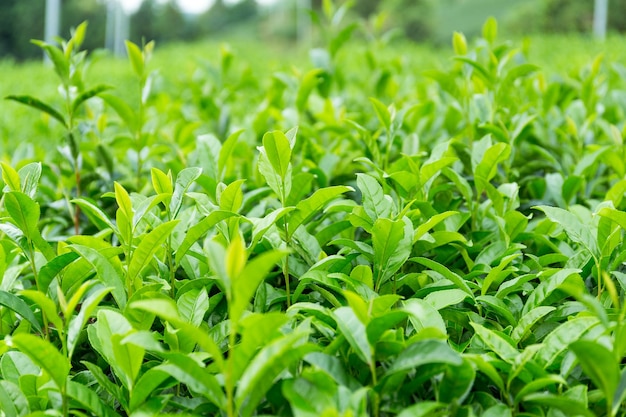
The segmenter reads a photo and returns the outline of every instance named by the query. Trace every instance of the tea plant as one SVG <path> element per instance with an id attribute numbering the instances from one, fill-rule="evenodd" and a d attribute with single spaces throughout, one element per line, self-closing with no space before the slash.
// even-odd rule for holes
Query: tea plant
<path id="1" fill-rule="evenodd" d="M 30 96 L 12 95 L 7 98 L 40 110 L 63 126 L 67 143 L 41 161 L 16 164 L 1 162 L 3 184 L 0 217 L 0 416 L 154 416 L 158 415 L 283 416 L 584 416 L 625 414 L 626 288 L 624 233 L 626 229 L 623 129 L 625 76 L 620 65 L 599 59 L 559 79 L 529 61 L 524 49 L 498 40 L 496 20 L 486 21 L 481 38 L 470 44 L 461 33 L 452 35 L 454 58 L 441 68 L 416 75 L 416 69 L 392 56 L 373 53 L 387 40 L 372 36 L 365 50 L 348 40 L 363 28 L 349 21 L 349 6 L 326 3 L 317 21 L 325 37 L 311 53 L 313 68 L 296 67 L 261 77 L 224 46 L 216 64 L 199 63 L 191 79 L 167 80 L 148 68 L 154 44 L 127 44 L 134 91 L 102 86 L 87 88 L 89 56 L 79 49 L 87 27 L 81 24 L 61 46 L 40 44 L 51 57 L 61 84 L 61 101 L 51 104 Z M 355 69 L 354 59 L 369 63 Z"/>

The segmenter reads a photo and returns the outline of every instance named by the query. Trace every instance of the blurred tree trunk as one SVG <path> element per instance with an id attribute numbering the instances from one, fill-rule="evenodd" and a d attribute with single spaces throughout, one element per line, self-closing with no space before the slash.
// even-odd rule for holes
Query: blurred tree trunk
<path id="1" fill-rule="evenodd" d="M 595 37 L 601 39 L 605 39 L 606 35 L 608 19 L 608 0 L 595 0 L 594 10 L 593 31 Z"/>

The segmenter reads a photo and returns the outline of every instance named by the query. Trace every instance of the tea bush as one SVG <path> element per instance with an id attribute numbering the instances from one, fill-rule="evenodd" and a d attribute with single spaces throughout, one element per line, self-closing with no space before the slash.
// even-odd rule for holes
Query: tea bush
<path id="1" fill-rule="evenodd" d="M 239 62 L 230 49 L 222 48 L 217 59 L 173 80 L 156 74 L 150 62 L 154 44 L 126 44 L 133 76 L 119 86 L 93 83 L 88 76 L 90 57 L 80 51 L 87 25 L 80 25 L 61 46 L 40 43 L 53 62 L 59 85 L 57 98 L 11 94 L 12 106 L 29 105 L 33 122 L 63 138 L 44 153 L 26 151 L 2 162 L 2 207 L 0 225 L 0 403 L 2 416 L 154 416 L 158 415 L 285 416 L 564 416 L 625 415 L 626 375 L 622 362 L 626 351 L 624 247 L 626 174 L 624 138 L 624 67 L 601 57 L 567 75 L 550 76 L 513 43 L 498 41 L 496 20 L 486 21 L 482 37 L 470 45 L 462 34 L 453 35 L 454 58 L 426 72 L 386 52 L 385 36 L 374 38 L 365 50 L 347 43 L 355 28 L 341 24 L 342 8 L 327 7 L 319 20 L 327 36 L 324 46 L 311 51 L 312 68 L 297 66 L 265 74 Z"/>

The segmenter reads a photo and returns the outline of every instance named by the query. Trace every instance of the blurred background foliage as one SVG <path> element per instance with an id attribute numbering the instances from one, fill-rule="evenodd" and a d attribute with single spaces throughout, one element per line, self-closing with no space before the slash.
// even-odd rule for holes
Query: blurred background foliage
<path id="1" fill-rule="evenodd" d="M 451 32 L 460 31 L 471 37 L 478 34 L 487 16 L 497 17 L 504 35 L 511 37 L 537 33 L 550 33 L 591 32 L 594 1 L 587 0 L 354 0 L 350 11 L 352 19 L 370 22 L 381 30 L 391 30 L 398 35 L 402 34 L 414 41 L 436 44 L 447 43 Z M 263 41 L 281 40 L 292 41 L 297 39 L 296 0 L 278 0 L 271 6 L 255 0 L 226 1 L 216 0 L 206 12 L 194 15 L 186 14 L 174 0 L 144 0 L 141 6 L 131 16 L 131 40 L 140 43 L 145 39 L 159 42 L 199 40 L 206 37 L 221 38 L 235 35 L 250 36 Z M 29 41 L 43 38 L 44 16 L 43 0 L 1 0 L 0 5 L 0 56 L 21 60 L 40 57 L 40 50 Z M 68 34 L 70 28 L 85 20 L 89 20 L 90 34 L 84 46 L 89 50 L 104 46 L 106 19 L 106 0 L 62 0 L 61 34 Z M 610 0 L 609 30 L 613 32 L 626 31 L 626 0 Z M 314 10 L 322 8 L 322 0 L 310 0 Z"/>

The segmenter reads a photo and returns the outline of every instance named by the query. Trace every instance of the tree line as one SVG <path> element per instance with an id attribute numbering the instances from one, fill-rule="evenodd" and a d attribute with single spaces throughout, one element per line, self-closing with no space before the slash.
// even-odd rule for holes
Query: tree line
<path id="1" fill-rule="evenodd" d="M 240 25 L 262 22 L 266 17 L 255 0 L 243 0 L 235 4 L 227 4 L 222 0 L 216 0 L 213 6 L 203 14 L 195 16 L 186 16 L 173 0 L 166 2 L 154 0 L 144 0 L 141 6 L 131 17 L 130 39 L 139 44 L 143 39 L 154 40 L 160 43 L 176 40 L 183 41 L 193 40 L 229 30 Z M 351 10 L 355 17 L 365 19 L 382 12 L 388 16 L 388 27 L 396 28 L 408 38 L 418 41 L 436 41 L 436 30 L 445 8 L 461 2 L 487 3 L 483 0 L 353 0 Z M 528 0 L 521 6 L 511 9 L 510 16 L 502 22 L 513 33 L 590 32 L 593 19 L 593 1 L 547 0 Z M 42 39 L 44 30 L 44 13 L 43 0 L 1 0 L 0 5 L 0 58 L 7 57 L 22 60 L 42 56 L 39 48 L 30 43 L 30 39 Z M 68 36 L 70 28 L 85 20 L 89 21 L 89 36 L 85 41 L 84 47 L 88 49 L 102 48 L 105 42 L 106 14 L 106 2 L 102 0 L 62 0 L 61 36 Z M 626 32 L 626 0 L 610 0 L 609 19 L 609 31 Z M 272 34 L 295 38 L 294 25 L 297 19 L 288 17 L 279 22 L 279 26 Z M 310 0 L 315 10 L 323 8 L 323 0 Z M 335 0 L 336 4 L 349 1 Z M 274 19 L 270 25 L 277 26 Z M 285 0 L 285 4 L 296 4 Z"/>

